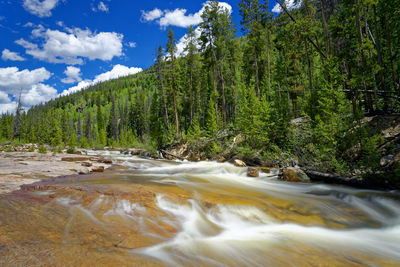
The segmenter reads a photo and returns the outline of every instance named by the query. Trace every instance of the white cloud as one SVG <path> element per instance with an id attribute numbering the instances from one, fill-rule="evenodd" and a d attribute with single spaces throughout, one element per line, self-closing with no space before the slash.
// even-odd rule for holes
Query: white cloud
<path id="1" fill-rule="evenodd" d="M 38 59 L 52 63 L 63 63 L 72 65 L 83 64 L 83 58 L 87 58 L 91 60 L 101 59 L 99 60 L 107 61 L 122 55 L 122 46 L 123 35 L 113 32 L 108 32 L 92 33 L 89 29 L 83 30 L 79 28 L 69 29 L 71 28 L 66 28 L 67 32 L 63 32 L 55 30 L 46 29 L 40 25 L 32 31 L 33 37 L 44 39 L 44 41 L 40 46 L 22 39 L 17 40 L 16 43 L 20 45 L 26 49 L 26 53 Z"/>
<path id="2" fill-rule="evenodd" d="M 291 10 L 300 8 L 302 3 L 302 0 L 298 0 L 297 4 L 296 2 L 295 4 L 295 0 L 285 0 L 285 4 L 288 10 Z M 277 13 L 281 13 L 283 11 L 281 7 L 277 2 L 276 4 L 272 10 L 272 12 Z"/>
<path id="3" fill-rule="evenodd" d="M 208 1 L 204 3 L 202 8 L 197 12 L 193 14 L 186 14 L 188 10 L 184 9 L 178 8 L 174 10 L 168 10 L 162 11 L 157 8 L 153 10 L 148 12 L 142 11 L 142 20 L 147 21 L 152 21 L 159 18 L 157 22 L 161 27 L 165 28 L 169 26 L 174 26 L 186 28 L 192 25 L 197 25 L 202 22 L 201 16 L 204 12 L 205 8 L 210 2 Z M 229 4 L 224 2 L 220 2 L 219 6 L 228 10 L 229 14 L 232 12 L 232 8 Z"/>
<path id="4" fill-rule="evenodd" d="M 0 104 L 5 104 L 11 102 L 10 98 L 9 98 L 8 94 L 2 91 L 0 91 Z M 0 113 L 1 115 L 1 111 Z"/>
<path id="5" fill-rule="evenodd" d="M 55 8 L 60 0 L 42 0 L 44 1 L 36 0 L 24 0 L 23 7 L 30 13 L 39 17 L 49 17 L 52 15 L 51 10 Z"/>
<path id="6" fill-rule="evenodd" d="M 22 57 L 17 53 L 15 52 L 13 52 L 7 49 L 4 49 L 2 52 L 2 56 L 1 58 L 5 61 L 9 60 L 12 61 L 25 61 L 26 59 Z"/>
<path id="7" fill-rule="evenodd" d="M 24 90 L 31 88 L 34 85 L 49 79 L 52 74 L 44 68 L 35 69 L 31 71 L 26 69 L 19 71 L 18 67 L 10 67 L 6 68 L 0 68 L 0 90 L 10 94 L 18 95 L 19 90 L 23 89 Z"/>
<path id="8" fill-rule="evenodd" d="M 144 21 L 152 21 L 161 17 L 164 13 L 163 11 L 157 8 L 154 9 L 150 11 L 147 11 L 147 12 L 143 10 L 141 11 L 142 13 L 141 19 Z"/>
<path id="9" fill-rule="evenodd" d="M 184 50 L 187 45 L 187 34 L 184 35 L 184 36 L 180 38 L 176 45 L 176 52 L 177 56 L 185 55 L 185 51 Z M 194 31 L 195 37 L 196 39 L 200 38 L 201 34 L 201 32 L 199 28 L 196 28 Z M 197 48 L 200 49 L 200 45 L 198 44 L 197 43 Z"/>
<path id="10" fill-rule="evenodd" d="M 82 81 L 81 75 L 82 75 L 80 68 L 75 67 L 71 66 L 68 66 L 64 72 L 64 73 L 67 77 L 61 80 L 64 83 L 71 84 L 73 83 Z"/>
<path id="11" fill-rule="evenodd" d="M 64 90 L 60 95 L 64 96 L 81 90 L 98 83 L 117 78 L 135 74 L 142 71 L 142 68 L 133 67 L 129 67 L 118 64 L 114 66 L 112 70 L 101 74 L 97 75 L 94 80 L 86 80 L 82 81 L 76 86 L 72 87 L 67 90 Z"/>
<path id="12" fill-rule="evenodd" d="M 21 100 L 23 105 L 26 109 L 33 105 L 36 105 L 49 100 L 57 96 L 57 90 L 50 86 L 42 83 L 50 78 L 52 74 L 44 68 L 41 68 L 33 70 L 29 70 L 25 69 L 20 71 L 17 67 L 9 67 L 7 68 L 0 68 L 0 113 L 10 112 L 15 112 L 16 106 L 17 106 L 16 102 L 10 99 L 9 95 L 13 95 L 14 99 L 18 99 L 21 92 Z"/>
<path id="13" fill-rule="evenodd" d="M 108 12 L 109 10 L 108 6 L 105 4 L 103 3 L 105 2 L 100 1 L 97 8 L 99 8 L 97 9 L 104 12 Z"/>
<path id="14" fill-rule="evenodd" d="M 185 28 L 190 26 L 199 24 L 202 21 L 200 12 L 193 14 L 186 15 L 187 10 L 185 9 L 176 9 L 172 11 L 166 11 L 165 15 L 159 20 L 159 25 L 162 27 L 172 26 L 176 26 Z"/>
<path id="15" fill-rule="evenodd" d="M 32 86 L 30 90 L 22 95 L 21 98 L 21 102 L 22 102 L 24 106 L 28 106 L 28 107 L 42 103 L 46 102 L 53 98 L 57 97 L 57 90 L 51 86 L 39 83 Z"/>
<path id="16" fill-rule="evenodd" d="M 137 42 L 129 42 L 128 45 L 130 48 L 135 48 L 137 44 L 135 43 Z"/>
<path id="17" fill-rule="evenodd" d="M 9 102 L 10 103 L 5 103 L 0 105 L 0 115 L 3 114 L 10 113 L 14 113 L 16 111 L 17 107 L 17 103 L 15 101 Z"/>
<path id="18" fill-rule="evenodd" d="M 24 26 L 23 24 L 23 27 L 28 27 L 32 28 L 36 26 L 31 22 L 27 22 Z"/>

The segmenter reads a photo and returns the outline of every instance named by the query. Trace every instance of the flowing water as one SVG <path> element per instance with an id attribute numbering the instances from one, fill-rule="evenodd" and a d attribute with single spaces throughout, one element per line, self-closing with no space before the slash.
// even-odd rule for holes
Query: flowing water
<path id="1" fill-rule="evenodd" d="M 287 183 L 277 179 L 277 173 L 261 174 L 259 178 L 246 178 L 246 168 L 238 168 L 228 163 L 202 162 L 197 163 L 148 160 L 106 152 L 101 152 L 123 166 L 100 174 L 52 179 L 0 197 L 0 266 L 85 266 L 89 265 L 124 266 L 400 266 L 400 193 L 353 189 L 348 187 L 320 184 Z"/>

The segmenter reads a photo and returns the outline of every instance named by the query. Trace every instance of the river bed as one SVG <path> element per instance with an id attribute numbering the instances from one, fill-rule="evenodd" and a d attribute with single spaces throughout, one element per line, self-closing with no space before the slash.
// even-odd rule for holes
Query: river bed
<path id="1" fill-rule="evenodd" d="M 277 180 L 277 172 L 264 173 L 258 178 L 246 177 L 246 168 L 239 168 L 227 163 L 205 162 L 180 162 L 144 159 L 132 156 L 125 156 L 115 152 L 99 152 L 89 151 L 89 155 L 99 153 L 112 159 L 120 165 L 102 173 L 51 179 L 31 185 L 24 186 L 22 190 L 0 195 L 0 266 L 154 266 L 400 266 L 400 195 L 398 191 L 387 192 L 355 189 L 343 186 L 285 182 Z"/>

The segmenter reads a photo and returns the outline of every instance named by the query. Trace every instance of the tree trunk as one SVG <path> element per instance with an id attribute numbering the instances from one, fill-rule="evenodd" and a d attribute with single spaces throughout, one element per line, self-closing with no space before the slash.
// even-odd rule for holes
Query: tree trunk
<path id="1" fill-rule="evenodd" d="M 308 46 L 308 42 L 305 40 L 304 40 L 306 56 L 307 66 L 307 71 L 309 84 L 308 89 L 312 91 L 312 79 L 311 64 L 309 55 Z"/>
<path id="2" fill-rule="evenodd" d="M 267 64 L 268 82 L 268 86 L 269 98 L 271 94 L 271 74 L 270 57 L 270 32 L 268 26 L 267 27 Z"/>
<path id="3" fill-rule="evenodd" d="M 387 17 L 386 13 L 385 15 L 384 13 L 384 23 L 386 30 L 385 29 L 386 34 L 386 38 L 388 45 L 390 62 L 391 66 L 391 74 L 392 78 L 393 88 L 396 89 L 396 79 L 394 66 L 393 53 L 391 31 L 389 28 Z"/>
<path id="4" fill-rule="evenodd" d="M 218 126 L 218 112 L 217 95 L 216 81 L 216 71 L 214 66 L 214 75 L 211 75 L 213 85 L 214 97 L 214 103 L 216 118 L 216 123 Z"/>
<path id="5" fill-rule="evenodd" d="M 322 17 L 323 29 L 325 41 L 326 54 L 329 55 L 330 53 L 330 39 L 328 33 L 327 20 L 326 22 L 325 12 L 324 1 L 322 0 L 320 0 L 321 9 Z"/>
<path id="6" fill-rule="evenodd" d="M 385 79 L 383 62 L 381 48 L 381 44 L 380 39 L 378 26 L 377 22 L 377 18 L 376 5 L 373 5 L 374 19 L 375 36 L 377 52 L 378 59 L 378 63 L 380 67 L 379 75 L 380 77 L 380 83 L 379 83 L 383 90 L 384 91 L 386 91 L 386 84 Z M 385 96 L 384 101 L 384 110 L 386 111 L 388 108 L 387 98 Z"/>
<path id="7" fill-rule="evenodd" d="M 257 55 L 256 48 L 254 48 L 254 58 L 255 64 L 254 62 L 255 66 L 255 74 L 256 86 L 256 90 L 257 98 L 260 99 L 260 93 L 259 78 L 258 63 L 258 59 Z"/>
<path id="8" fill-rule="evenodd" d="M 223 128 L 225 128 L 226 120 L 226 107 L 225 90 L 225 86 L 224 77 L 222 72 L 221 70 L 220 76 L 221 80 L 222 96 L 222 117 Z"/>
<path id="9" fill-rule="evenodd" d="M 193 98 L 194 100 L 193 93 L 194 95 L 193 88 L 193 66 L 191 66 L 190 69 L 190 124 L 192 124 L 193 118 L 193 109 L 194 103 L 192 102 L 194 102 Z"/>
<path id="10" fill-rule="evenodd" d="M 175 121 L 175 125 L 176 129 L 175 134 L 175 139 L 179 140 L 179 121 L 177 109 L 176 91 L 175 84 L 175 80 L 173 76 L 172 80 L 173 98 Z"/>
<path id="11" fill-rule="evenodd" d="M 168 112 L 166 101 L 165 92 L 164 88 L 163 79 L 162 70 L 159 69 L 159 75 L 161 86 L 162 98 L 164 110 L 164 122 L 166 131 L 167 131 L 169 130 L 168 121 L 169 123 Z"/>

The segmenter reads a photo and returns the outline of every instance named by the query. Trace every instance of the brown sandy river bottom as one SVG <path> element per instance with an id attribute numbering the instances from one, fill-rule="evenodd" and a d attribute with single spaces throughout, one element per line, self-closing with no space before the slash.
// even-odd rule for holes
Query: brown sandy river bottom
<path id="1" fill-rule="evenodd" d="M 264 266 L 400 266 L 400 195 L 398 191 L 387 192 L 353 189 L 348 187 L 318 184 L 289 183 L 278 180 L 274 172 L 255 178 L 246 178 L 246 168 L 238 168 L 228 163 L 203 162 L 195 163 L 158 161 L 125 156 L 110 152 L 100 152 L 123 166 L 102 173 L 51 179 L 31 185 L 23 186 L 22 190 L 0 195 L 0 266 Z"/>

